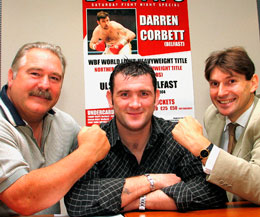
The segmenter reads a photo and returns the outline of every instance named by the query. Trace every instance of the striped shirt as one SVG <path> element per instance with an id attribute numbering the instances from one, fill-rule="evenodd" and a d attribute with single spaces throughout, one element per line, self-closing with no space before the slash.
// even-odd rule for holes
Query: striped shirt
<path id="1" fill-rule="evenodd" d="M 65 197 L 65 202 L 67 209 L 69 215 L 78 217 L 96 215 L 119 214 L 121 210 L 121 196 L 123 187 L 125 182 L 125 178 L 129 177 L 142 175 L 148 173 L 174 173 L 183 180 L 179 183 L 165 188 L 161 190 L 175 201 L 179 211 L 183 211 L 210 208 L 215 208 L 223 206 L 226 201 L 225 191 L 218 187 L 206 181 L 205 174 L 202 169 L 201 162 L 172 138 L 171 132 L 175 124 L 160 118 L 153 117 L 152 122 L 152 132 L 143 154 L 140 164 L 137 161 L 135 157 L 122 143 L 118 134 L 115 118 L 108 123 L 100 125 L 106 132 L 111 145 L 111 149 L 105 159 L 95 164 L 93 168 L 80 179 L 73 187 Z"/>

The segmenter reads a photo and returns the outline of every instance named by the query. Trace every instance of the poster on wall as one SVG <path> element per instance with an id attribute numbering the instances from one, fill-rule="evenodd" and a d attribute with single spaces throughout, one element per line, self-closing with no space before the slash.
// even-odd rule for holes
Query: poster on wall
<path id="1" fill-rule="evenodd" d="M 109 121 L 113 118 L 114 114 L 106 99 L 106 93 L 109 88 L 109 77 L 115 66 L 120 63 L 131 60 L 145 61 L 154 69 L 157 79 L 157 87 L 160 91 L 160 100 L 154 114 L 159 117 L 174 121 L 187 115 L 194 116 L 194 103 L 192 69 L 190 42 L 187 0 L 159 0 L 149 1 L 137 0 L 133 1 L 123 0 L 83 0 L 83 27 L 85 98 L 86 125 L 98 124 Z"/>

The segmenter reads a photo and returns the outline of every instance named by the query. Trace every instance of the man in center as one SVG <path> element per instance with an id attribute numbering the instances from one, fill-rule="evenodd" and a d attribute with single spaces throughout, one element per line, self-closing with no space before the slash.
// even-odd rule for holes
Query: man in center
<path id="1" fill-rule="evenodd" d="M 105 124 L 101 124 L 101 128 L 106 131 L 111 147 L 110 151 L 105 159 L 99 162 L 75 184 L 65 198 L 65 202 L 69 216 L 78 216 L 116 214 L 123 212 L 135 210 L 176 210 L 183 211 L 221 207 L 225 204 L 226 200 L 225 192 L 220 188 L 206 181 L 205 176 L 200 161 L 173 139 L 171 132 L 175 124 L 171 122 L 154 116 L 153 113 L 159 101 L 159 91 L 156 86 L 157 81 L 153 69 L 144 62 L 135 62 L 129 61 L 116 66 L 110 77 L 109 85 L 110 89 L 107 93 L 107 99 L 110 106 L 114 109 L 115 117 L 109 122 Z"/>

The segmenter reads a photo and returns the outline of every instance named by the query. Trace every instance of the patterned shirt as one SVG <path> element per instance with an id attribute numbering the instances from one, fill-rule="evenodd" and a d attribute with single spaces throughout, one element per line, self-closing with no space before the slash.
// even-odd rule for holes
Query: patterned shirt
<path id="1" fill-rule="evenodd" d="M 135 157 L 121 141 L 117 130 L 115 118 L 109 122 L 101 126 L 106 132 L 111 145 L 111 149 L 105 159 L 95 164 L 93 168 L 80 179 L 73 187 L 65 197 L 65 202 L 69 216 L 81 216 L 96 215 L 119 214 L 121 210 L 121 195 L 125 181 L 125 178 L 134 176 L 143 175 L 147 173 L 173 173 L 180 177 L 182 181 L 172 186 L 160 189 L 166 194 L 172 198 L 175 202 L 179 211 L 183 211 L 199 209 L 214 208 L 223 206 L 226 201 L 225 191 L 218 187 L 206 181 L 205 174 L 202 169 L 201 162 L 172 138 L 171 132 L 175 124 L 157 117 L 153 117 L 152 122 L 152 132 L 143 154 L 140 164 L 139 165 Z"/>

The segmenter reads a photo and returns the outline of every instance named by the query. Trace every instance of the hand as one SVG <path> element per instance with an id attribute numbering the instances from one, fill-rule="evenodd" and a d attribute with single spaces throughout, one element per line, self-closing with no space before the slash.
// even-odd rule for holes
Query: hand
<path id="1" fill-rule="evenodd" d="M 113 54 L 119 54 L 119 52 L 124 46 L 124 45 L 120 43 L 116 45 L 112 45 L 109 49 Z"/>
<path id="2" fill-rule="evenodd" d="M 207 138 L 203 136 L 203 129 L 201 125 L 197 120 L 190 116 L 187 116 L 186 118 L 180 119 L 177 125 L 176 124 L 174 128 L 172 131 L 173 138 L 180 144 L 190 151 L 194 156 L 199 156 L 201 150 L 206 148 L 209 146 L 210 142 Z"/>
<path id="3" fill-rule="evenodd" d="M 78 142 L 79 148 L 85 149 L 83 151 L 90 153 L 89 155 L 90 155 L 96 158 L 96 162 L 102 160 L 107 154 L 110 149 L 110 144 L 106 136 L 106 132 L 101 129 L 98 125 L 94 125 L 90 127 L 83 126 L 78 135 Z"/>
<path id="4" fill-rule="evenodd" d="M 94 49 L 98 51 L 104 51 L 106 47 L 106 45 L 104 41 L 102 40 L 99 41 L 95 44 L 93 46 Z"/>
<path id="5" fill-rule="evenodd" d="M 154 181 L 155 185 L 155 189 L 160 189 L 177 184 L 177 183 L 181 182 L 181 178 L 177 176 L 175 175 L 177 174 L 150 174 L 150 175 Z"/>

